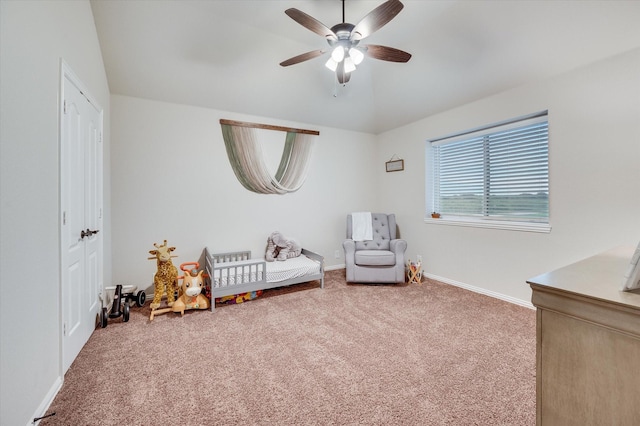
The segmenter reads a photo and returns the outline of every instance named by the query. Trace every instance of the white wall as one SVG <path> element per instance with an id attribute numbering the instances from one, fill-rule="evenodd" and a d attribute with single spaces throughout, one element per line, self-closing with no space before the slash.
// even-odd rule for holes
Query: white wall
<path id="1" fill-rule="evenodd" d="M 174 264 L 199 260 L 206 245 L 217 251 L 252 250 L 254 256 L 263 256 L 270 233 L 276 230 L 299 241 L 302 245 L 325 256 L 327 267 L 344 264 L 341 242 L 345 239 L 346 214 L 352 211 L 375 209 L 377 197 L 376 179 L 375 139 L 372 135 L 321 127 L 310 124 L 286 122 L 260 117 L 241 115 L 214 110 L 113 95 L 111 100 L 112 116 L 112 183 L 114 283 L 133 284 L 145 288 L 150 285 L 157 265 L 146 258 L 154 243 L 167 239 L 169 244 L 176 247 Z M 318 130 L 308 178 L 299 191 L 284 195 L 265 195 L 249 192 L 237 181 L 228 160 L 219 122 L 220 118 Z M 261 131 L 269 139 L 262 144 L 271 159 L 280 160 L 285 132 Z M 336 250 L 340 252 L 340 260 L 333 257 Z"/>
<path id="2" fill-rule="evenodd" d="M 636 245 L 640 239 L 640 88 L 640 48 L 555 77 L 486 98 L 391 131 L 379 136 L 378 164 L 387 160 L 395 153 L 404 158 L 406 171 L 397 173 L 379 172 L 382 208 L 398 212 L 398 221 L 409 244 L 409 256 L 423 254 L 426 272 L 459 284 L 475 287 L 529 303 L 531 292 L 525 281 L 529 278 L 619 245 Z M 535 112 L 549 109 L 550 155 L 550 212 L 552 229 L 549 234 L 459 227 L 424 223 L 425 195 L 425 140 Z"/>
<path id="3" fill-rule="evenodd" d="M 0 285 L 0 374 L 0 425 L 25 425 L 43 410 L 60 385 L 60 321 L 59 302 L 60 280 L 59 217 L 58 102 L 60 78 L 60 57 L 66 61 L 105 110 L 105 189 L 105 228 L 109 225 L 109 151 L 109 91 L 90 5 L 85 1 L 1 1 L 0 6 L 0 82 L 1 86 L 0 135 L 1 250 Z M 105 280 L 110 280 L 110 248 L 109 231 L 105 229 L 105 275 Z"/>

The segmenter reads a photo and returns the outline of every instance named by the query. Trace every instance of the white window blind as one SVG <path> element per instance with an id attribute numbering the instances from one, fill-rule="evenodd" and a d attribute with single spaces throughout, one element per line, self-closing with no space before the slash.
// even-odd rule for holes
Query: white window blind
<path id="1" fill-rule="evenodd" d="M 547 114 L 543 113 L 531 118 L 521 119 L 432 142 L 433 174 L 433 209 L 444 216 L 448 215 L 507 221 L 548 223 L 549 213 L 548 130 Z"/>

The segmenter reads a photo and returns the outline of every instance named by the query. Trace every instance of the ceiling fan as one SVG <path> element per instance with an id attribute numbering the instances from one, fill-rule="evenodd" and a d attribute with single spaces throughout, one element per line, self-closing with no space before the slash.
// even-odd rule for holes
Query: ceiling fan
<path id="1" fill-rule="evenodd" d="M 349 81 L 351 72 L 355 70 L 357 65 L 361 63 L 365 55 L 380 60 L 406 63 L 411 58 L 411 54 L 395 48 L 385 46 L 369 44 L 359 44 L 362 40 L 388 23 L 403 9 L 404 5 L 398 0 L 388 0 L 373 10 L 355 25 L 345 22 L 345 0 L 342 0 L 342 22 L 329 28 L 311 16 L 295 8 L 286 9 L 285 13 L 294 20 L 306 28 L 326 38 L 330 48 L 310 51 L 293 57 L 280 63 L 284 67 L 300 63 L 320 56 L 331 50 L 331 56 L 325 65 L 330 69 L 335 72 L 339 83 L 344 84 Z"/>

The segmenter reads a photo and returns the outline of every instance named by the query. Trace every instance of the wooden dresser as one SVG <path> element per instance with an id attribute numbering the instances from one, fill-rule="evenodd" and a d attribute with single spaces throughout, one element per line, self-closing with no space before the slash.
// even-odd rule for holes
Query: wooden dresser
<path id="1" fill-rule="evenodd" d="M 537 372 L 536 376 L 537 412 L 537 425 L 640 425 L 640 293 L 619 291 L 624 274 L 635 248 L 629 247 L 612 250 L 528 280 L 532 290 L 532 302 L 537 309 Z"/>

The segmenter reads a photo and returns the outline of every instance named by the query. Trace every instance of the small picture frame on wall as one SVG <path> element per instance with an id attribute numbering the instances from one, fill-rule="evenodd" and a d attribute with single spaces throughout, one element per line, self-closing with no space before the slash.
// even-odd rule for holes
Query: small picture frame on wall
<path id="1" fill-rule="evenodd" d="M 388 161 L 385 163 L 386 167 L 386 172 L 404 171 L 404 160 L 402 159 L 398 159 L 396 160 L 392 160 Z"/>

